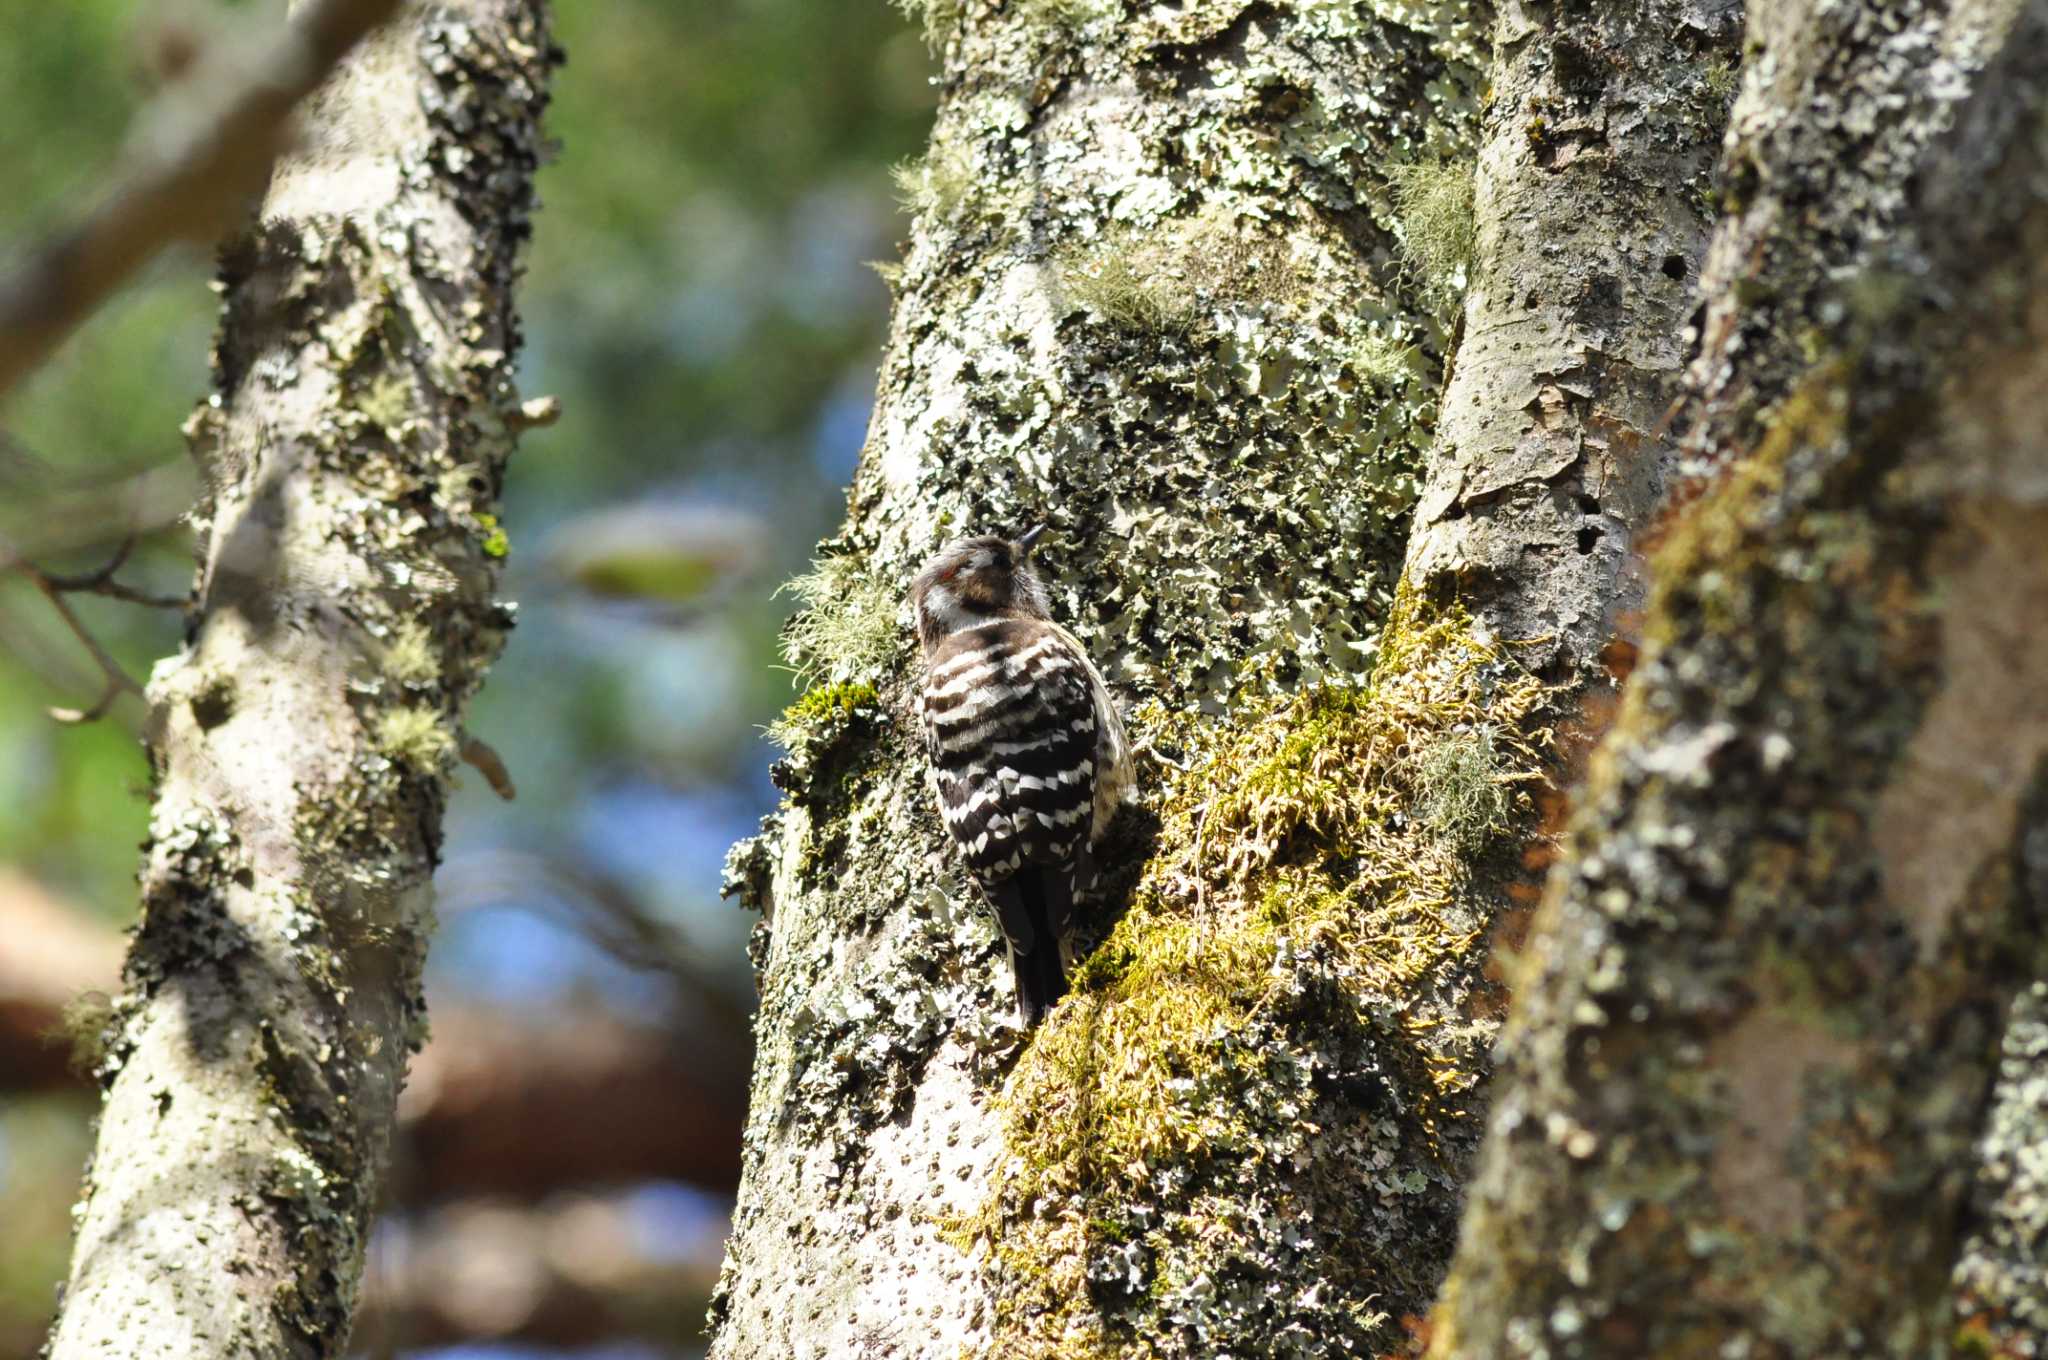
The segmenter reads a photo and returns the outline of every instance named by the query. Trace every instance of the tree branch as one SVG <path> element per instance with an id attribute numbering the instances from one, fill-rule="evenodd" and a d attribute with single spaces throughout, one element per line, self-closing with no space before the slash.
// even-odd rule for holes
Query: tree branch
<path id="1" fill-rule="evenodd" d="M 0 396 L 31 372 L 116 289 L 167 246 L 179 240 L 210 241 L 224 229 L 249 196 L 258 191 L 288 140 L 288 115 L 356 43 L 395 12 L 399 0 L 310 0 L 274 32 L 232 77 L 216 82 L 201 68 L 146 111 L 130 138 L 130 173 L 86 217 L 29 252 L 24 263 L 0 284 Z"/>

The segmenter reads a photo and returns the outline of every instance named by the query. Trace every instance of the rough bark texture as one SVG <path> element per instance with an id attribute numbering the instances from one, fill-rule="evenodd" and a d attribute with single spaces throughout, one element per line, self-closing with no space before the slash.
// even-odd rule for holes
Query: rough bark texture
<path id="1" fill-rule="evenodd" d="M 512 620 L 493 592 L 505 543 L 492 514 L 518 418 L 510 372 L 518 337 L 511 296 L 528 219 L 549 46 L 538 0 L 472 0 L 418 7 L 357 52 L 305 111 L 309 144 L 277 170 L 255 226 L 223 255 L 225 311 L 216 353 L 217 391 L 187 427 L 213 488 L 202 514 L 200 579 L 186 646 L 152 677 L 150 748 L 157 784 L 138 926 L 100 1072 L 109 1088 L 52 1357 L 342 1355 L 406 1058 L 425 1031 L 419 985 L 441 811 L 462 713 Z"/>
<path id="2" fill-rule="evenodd" d="M 1987 1330 L 1952 1328 L 1948 1303 L 1978 1137 L 2012 998 L 2039 974 L 2048 903 L 2048 647 L 2038 623 L 2048 612 L 2048 423 L 2038 397 L 2048 372 L 2048 121 L 2038 69 L 2048 5 L 1760 5 L 1753 70 L 1732 140 L 1734 215 L 1713 254 L 1776 261 L 1743 289 L 1766 314 L 1711 298 L 1699 411 L 1710 451 L 1746 451 L 1731 477 L 1687 513 L 1658 559 L 1647 653 L 1593 780 L 1523 973 L 1487 1150 L 1434 1342 L 1441 1357 L 1898 1356 L 1992 1353 Z"/>
<path id="3" fill-rule="evenodd" d="M 1662 428 L 1686 354 L 1681 330 L 1711 222 L 1711 179 L 1739 55 L 1739 0 L 1673 0 L 1569 6 L 1511 0 L 1498 20 L 1492 111 L 1476 178 L 1477 246 L 1471 293 L 1408 557 L 1408 577 L 1420 589 L 1464 597 L 1500 637 L 1529 640 L 1523 659 L 1579 682 L 1594 678 L 1617 613 L 1641 609 L 1643 588 L 1634 541 L 1661 501 L 1669 452 Z"/>
<path id="4" fill-rule="evenodd" d="M 1702 272 L 1699 332 L 1687 380 L 1687 471 L 1696 479 L 1755 449 L 1779 404 L 1850 318 L 1886 307 L 1886 298 L 1842 286 L 1887 251 L 1907 202 L 1913 176 L 2016 8 L 2015 0 L 1957 0 L 1953 3 L 1825 4 L 1752 3 L 1742 93 L 1732 117 L 1721 195 L 1724 213 Z"/>
<path id="5" fill-rule="evenodd" d="M 733 858 L 734 884 L 762 909 L 760 1038 L 739 1214 L 714 1316 L 717 1356 L 1375 1354 L 1433 1294 L 1451 1244 L 1498 1001 L 1480 978 L 1486 930 L 1561 698 L 1535 672 L 1584 678 L 1631 533 L 1656 483 L 1649 429 L 1683 290 L 1663 265 L 1703 250 L 1708 206 L 1663 185 L 1710 165 L 1722 108 L 1705 56 L 1732 49 L 1730 15 L 1673 0 L 1636 30 L 1605 6 L 1576 46 L 1519 6 L 1505 31 L 1517 82 L 1487 132 L 1495 223 L 1480 225 L 1478 274 L 1500 279 L 1570 213 L 1614 213 L 1609 230 L 1562 235 L 1532 296 L 1490 294 L 1488 321 L 1557 331 L 1526 355 L 1498 346 L 1464 383 L 1474 408 L 1436 513 L 1426 588 L 1393 603 L 1446 340 L 1439 310 L 1458 295 L 1490 14 L 1456 5 L 1200 3 L 1135 7 L 1051 1 L 931 6 L 948 80 L 930 155 L 905 177 L 920 210 L 848 527 L 828 551 L 795 632 L 824 683 L 792 711 L 787 806 Z M 948 534 L 1047 520 L 1056 598 L 1158 750 L 1110 859 L 1122 867 L 1072 997 L 1021 1051 L 992 924 L 945 852 L 903 706 L 907 654 L 896 602 L 910 570 Z M 1583 154 L 1521 157 L 1524 109 L 1541 103 Z M 1506 516 L 1546 523 L 1561 551 L 1505 560 Z M 1485 461 L 1527 442 L 1544 452 L 1488 492 Z"/>
<path id="6" fill-rule="evenodd" d="M 1969 1232 L 1955 1271 L 1958 1352 L 2013 1360 L 2033 1360 L 2048 1355 L 2048 982 L 2037 979 L 2015 1004 L 2006 1031 L 1992 1108 L 1978 1147 L 1978 1180 L 1972 1196 Z"/>

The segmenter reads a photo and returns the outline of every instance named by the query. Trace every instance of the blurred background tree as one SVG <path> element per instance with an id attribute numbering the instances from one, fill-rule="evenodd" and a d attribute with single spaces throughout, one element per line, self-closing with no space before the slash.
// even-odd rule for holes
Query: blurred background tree
<path id="1" fill-rule="evenodd" d="M 752 988 L 743 944 L 751 919 L 717 899 L 721 857 L 774 801 L 764 726 L 792 696 L 775 644 L 788 605 L 771 597 L 833 522 L 865 432 L 889 295 L 867 262 L 894 257 L 900 226 L 886 170 L 922 146 L 933 100 L 922 38 L 887 5 L 633 0 L 561 7 L 557 30 L 569 56 L 548 121 L 563 150 L 540 182 L 545 207 L 521 304 L 528 336 L 521 388 L 561 398 L 564 418 L 525 437 L 507 489 L 508 593 L 522 604 L 521 628 L 473 713 L 472 728 L 504 756 L 520 797 L 503 804 L 473 775 L 451 807 L 429 990 L 437 1031 L 406 1098 L 393 1205 L 375 1247 L 358 1345 L 366 1353 L 692 1355 L 739 1162 Z M 0 1357 L 34 1354 L 53 1308 L 94 1098 L 66 1069 L 54 1008 L 78 989 L 112 988 L 147 811 L 133 705 L 85 727 L 53 723 L 48 707 L 90 705 L 100 682 L 93 663 L 25 578 L 0 578 L 0 978 L 0 1241 Z M 133 583 L 172 596 L 189 582 L 189 539 L 175 521 L 194 488 L 178 427 L 206 386 L 210 261 L 193 252 L 163 262 L 90 322 L 0 413 L 0 533 L 65 569 L 94 566 L 136 528 Z M 134 110 L 189 36 L 247 21 L 256 6 L 0 0 L 0 88 L 9 92 L 0 241 L 26 242 L 91 193 L 118 151 Z M 136 676 L 177 645 L 177 615 L 88 596 L 75 606 L 111 653 Z M 618 570 L 664 572 L 674 608 L 620 607 L 602 597 Z M 682 562 L 625 562 L 620 546 L 651 539 L 691 549 Z"/>

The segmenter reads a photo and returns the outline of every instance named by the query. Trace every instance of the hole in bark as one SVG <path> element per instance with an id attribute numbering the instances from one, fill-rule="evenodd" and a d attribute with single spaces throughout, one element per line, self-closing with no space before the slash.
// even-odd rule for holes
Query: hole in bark
<path id="1" fill-rule="evenodd" d="M 224 680 L 215 680 L 190 700 L 190 708 L 195 720 L 203 731 L 210 731 L 224 723 L 232 716 L 234 694 L 232 685 Z"/>
<path id="2" fill-rule="evenodd" d="M 1687 276 L 1688 270 L 1686 261 L 1683 256 L 1676 254 L 1670 254 L 1665 257 L 1662 263 L 1661 271 L 1666 277 L 1676 281 L 1683 281 Z"/>
<path id="3" fill-rule="evenodd" d="M 1597 497 L 1587 494 L 1581 494 L 1576 497 L 1577 506 L 1582 513 L 1590 515 L 1599 513 L 1602 508 Z"/>
<path id="4" fill-rule="evenodd" d="M 1590 555 L 1593 551 L 1595 546 L 1604 533 L 1603 529 L 1597 526 L 1587 526 L 1577 531 L 1577 550 L 1582 555 Z"/>

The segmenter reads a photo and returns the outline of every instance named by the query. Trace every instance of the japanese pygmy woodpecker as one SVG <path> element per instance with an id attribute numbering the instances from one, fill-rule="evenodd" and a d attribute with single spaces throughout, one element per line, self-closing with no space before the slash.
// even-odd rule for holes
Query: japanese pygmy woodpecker
<path id="1" fill-rule="evenodd" d="M 912 604 L 926 669 L 921 698 L 922 723 L 939 810 L 971 873 L 992 906 L 1008 947 L 1022 1020 L 1034 1026 L 1066 991 L 1076 893 L 1093 884 L 1092 846 L 1101 838 L 1132 778 L 1131 756 L 1122 723 L 1102 677 L 1074 636 L 1051 619 L 1046 590 L 1027 559 L 1042 525 L 1013 541 L 987 535 L 951 543 L 928 562 L 913 582 Z"/>

